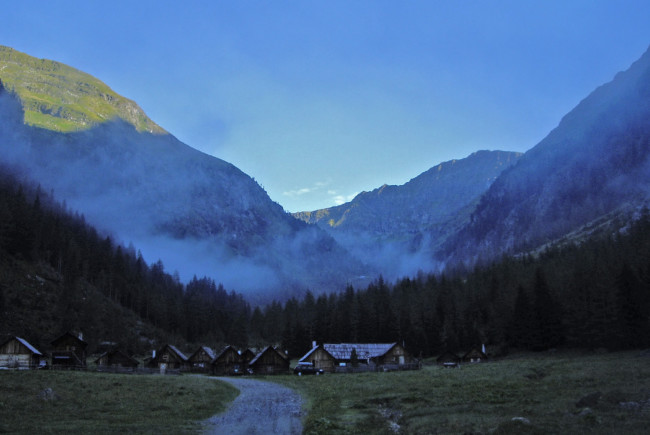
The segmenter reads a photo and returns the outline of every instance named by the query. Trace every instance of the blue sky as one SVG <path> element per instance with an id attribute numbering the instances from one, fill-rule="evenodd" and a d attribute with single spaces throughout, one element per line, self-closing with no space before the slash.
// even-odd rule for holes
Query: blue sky
<path id="1" fill-rule="evenodd" d="M 582 98 L 640 57 L 650 44 L 650 2 L 645 1 L 318 1 L 60 1 L 0 1 L 0 43 L 40 58 L 55 59 L 94 75 L 121 94 L 136 101 L 152 119 L 187 144 L 232 163 L 257 180 L 287 211 L 313 210 L 346 201 L 359 192 L 388 184 L 402 184 L 440 162 L 465 157 L 478 149 L 528 150 L 543 138 Z"/>

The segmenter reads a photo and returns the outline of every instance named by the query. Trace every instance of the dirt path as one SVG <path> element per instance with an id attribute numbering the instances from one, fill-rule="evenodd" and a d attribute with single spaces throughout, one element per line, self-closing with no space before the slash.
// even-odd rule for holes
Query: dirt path
<path id="1" fill-rule="evenodd" d="M 301 422 L 302 412 L 301 408 L 302 402 L 300 395 L 291 389 L 273 383 L 245 378 L 220 377 L 216 379 L 229 383 L 239 390 L 240 394 L 224 413 L 212 417 L 204 422 L 206 434 L 284 434 L 297 435 L 302 433 L 302 426 Z"/>

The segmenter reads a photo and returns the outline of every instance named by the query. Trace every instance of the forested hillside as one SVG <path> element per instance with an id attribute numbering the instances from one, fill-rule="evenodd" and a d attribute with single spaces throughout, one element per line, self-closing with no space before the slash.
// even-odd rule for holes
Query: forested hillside
<path id="1" fill-rule="evenodd" d="M 83 217 L 69 212 L 38 187 L 19 184 L 14 177 L 5 173 L 0 182 L 0 333 L 21 335 L 39 346 L 65 330 L 80 330 L 94 347 L 101 342 L 118 343 L 133 352 L 146 353 L 163 340 L 182 345 L 199 343 L 216 347 L 227 343 L 239 346 L 283 345 L 295 358 L 310 348 L 312 342 L 404 342 L 416 355 L 429 356 L 445 350 L 461 351 L 481 342 L 504 352 L 511 348 L 541 350 L 559 346 L 617 349 L 650 346 L 650 218 L 645 211 L 623 232 L 547 249 L 539 254 L 501 260 L 470 271 L 456 271 L 445 276 L 423 275 L 388 284 L 381 279 L 363 289 L 348 288 L 315 297 L 311 292 L 303 298 L 251 308 L 241 295 L 229 292 L 209 278 L 194 278 L 186 285 L 165 271 L 161 261 L 148 265 L 134 247 L 125 247 L 85 223 Z"/>
<path id="2" fill-rule="evenodd" d="M 174 339 L 179 344 L 197 341 L 208 342 L 213 345 L 222 341 L 245 346 L 247 337 L 242 336 L 250 308 L 241 295 L 227 292 L 208 278 L 194 278 L 186 285 L 165 271 L 162 261 L 149 265 L 133 247 L 124 247 L 109 236 L 100 234 L 79 215 L 67 211 L 65 204 L 60 204 L 38 187 L 21 184 L 4 167 L 0 179 L 0 314 L 0 334 L 14 334 L 26 337 L 34 344 L 46 344 L 59 333 L 69 330 L 81 331 L 92 346 L 102 342 L 118 343 L 133 352 L 143 352 L 155 347 L 157 341 Z"/>
<path id="3" fill-rule="evenodd" d="M 650 218 L 645 212 L 640 219 L 623 233 L 595 238 L 578 245 L 569 244 L 548 249 L 541 254 L 503 259 L 471 271 L 458 271 L 447 276 L 424 275 L 414 278 L 406 278 L 391 285 L 380 280 L 360 291 L 349 288 L 342 293 L 315 297 L 309 294 L 302 300 L 291 299 L 282 309 L 278 305 L 267 307 L 265 315 L 256 309 L 253 313 L 251 327 L 268 339 L 281 338 L 292 354 L 296 355 L 310 347 L 310 341 L 327 342 L 381 342 L 404 341 L 409 349 L 424 356 L 435 355 L 445 350 L 463 351 L 474 345 L 486 344 L 498 352 L 506 352 L 510 349 L 544 350 L 560 346 L 593 349 L 598 348 L 617 349 L 650 346 Z"/>

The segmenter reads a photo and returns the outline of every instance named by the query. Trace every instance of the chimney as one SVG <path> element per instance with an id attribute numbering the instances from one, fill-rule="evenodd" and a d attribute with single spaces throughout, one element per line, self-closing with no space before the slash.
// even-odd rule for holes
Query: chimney
<path id="1" fill-rule="evenodd" d="M 156 356 L 156 352 L 155 348 L 152 352 L 152 358 L 153 360 Z"/>
<path id="2" fill-rule="evenodd" d="M 83 341 L 83 334 L 84 333 L 80 332 L 78 334 L 78 339 L 82 341 Z"/>
<path id="3" fill-rule="evenodd" d="M 316 341 L 312 341 L 312 349 L 316 347 L 317 347 L 317 343 Z"/>

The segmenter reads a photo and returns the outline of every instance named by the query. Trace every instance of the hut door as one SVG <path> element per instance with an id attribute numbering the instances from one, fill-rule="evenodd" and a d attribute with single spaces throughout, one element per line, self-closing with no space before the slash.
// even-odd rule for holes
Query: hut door
<path id="1" fill-rule="evenodd" d="M 404 365 L 405 363 L 405 359 L 404 355 L 400 355 L 399 358 L 399 363 L 400 365 Z"/>
<path id="2" fill-rule="evenodd" d="M 164 375 L 166 372 L 167 364 L 165 363 L 161 363 L 160 366 L 160 374 Z"/>

